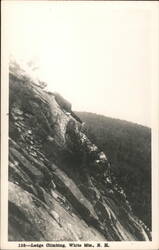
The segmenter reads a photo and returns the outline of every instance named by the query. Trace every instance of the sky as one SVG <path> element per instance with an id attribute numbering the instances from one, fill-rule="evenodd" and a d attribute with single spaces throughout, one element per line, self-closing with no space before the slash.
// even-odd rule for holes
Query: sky
<path id="1" fill-rule="evenodd" d="M 151 3 L 127 2 L 113 4 L 113 2 L 73 2 L 29 1 L 22 1 L 14 2 L 9 1 L 5 6 L 5 26 L 7 41 L 7 48 L 17 61 L 26 64 L 32 75 L 36 78 L 46 81 L 48 90 L 58 92 L 71 102 L 73 110 L 93 112 L 107 116 L 127 120 L 147 126 L 151 126 L 152 79 L 153 51 L 153 27 L 154 23 L 153 18 L 153 10 L 155 6 L 149 6 Z"/>

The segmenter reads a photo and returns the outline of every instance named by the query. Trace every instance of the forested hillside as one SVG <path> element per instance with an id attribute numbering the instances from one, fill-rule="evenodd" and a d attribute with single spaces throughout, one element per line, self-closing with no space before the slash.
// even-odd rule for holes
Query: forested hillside
<path id="1" fill-rule="evenodd" d="M 133 209 L 138 217 L 139 216 L 150 228 L 151 226 L 151 132 L 150 128 L 145 127 L 140 125 L 117 119 L 110 118 L 103 116 L 91 113 L 83 112 L 75 112 L 86 124 L 83 128 L 88 136 L 93 142 L 97 144 L 100 149 L 107 153 L 108 159 L 111 163 L 111 168 L 119 183 L 124 189 Z"/>

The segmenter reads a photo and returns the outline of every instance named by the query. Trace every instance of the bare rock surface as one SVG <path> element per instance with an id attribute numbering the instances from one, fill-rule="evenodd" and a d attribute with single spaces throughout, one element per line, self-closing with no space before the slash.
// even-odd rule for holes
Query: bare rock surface
<path id="1" fill-rule="evenodd" d="M 71 104 L 59 95 L 46 92 L 32 82 L 27 77 L 20 76 L 12 70 L 10 73 L 10 95 L 9 118 L 9 241 L 16 241 L 30 240 L 41 241 L 105 241 L 132 241 L 134 240 L 143 241 L 151 239 L 151 234 L 149 230 L 140 219 L 135 216 L 130 206 L 123 189 L 118 185 L 117 181 L 111 173 L 111 167 L 105 154 L 88 139 L 81 129 L 81 122 L 71 110 Z"/>

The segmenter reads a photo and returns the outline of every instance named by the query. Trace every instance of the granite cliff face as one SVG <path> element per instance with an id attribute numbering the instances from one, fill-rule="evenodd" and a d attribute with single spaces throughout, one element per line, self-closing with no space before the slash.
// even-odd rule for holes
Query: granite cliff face
<path id="1" fill-rule="evenodd" d="M 111 167 L 105 154 L 90 141 L 83 132 L 83 126 L 82 121 L 71 111 L 71 104 L 58 94 L 45 91 L 39 86 L 26 77 L 16 72 L 12 69 L 9 76 L 10 88 L 9 123 L 9 200 L 8 204 L 9 208 L 9 241 L 16 241 L 94 241 L 140 241 L 151 240 L 151 233 L 141 220 L 134 215 L 123 189 L 117 183 L 117 181 L 111 172 Z"/>

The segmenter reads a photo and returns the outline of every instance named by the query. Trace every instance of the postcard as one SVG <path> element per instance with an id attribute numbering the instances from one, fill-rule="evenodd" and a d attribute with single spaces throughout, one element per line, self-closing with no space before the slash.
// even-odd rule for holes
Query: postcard
<path id="1" fill-rule="evenodd" d="M 159 249 L 159 198 L 158 194 L 159 172 L 158 164 L 159 160 L 159 89 L 158 85 L 159 75 L 159 5 L 157 1 L 2 1 L 2 27 L 1 126 L 1 249 L 5 250 L 12 249 L 112 249 Z"/>

